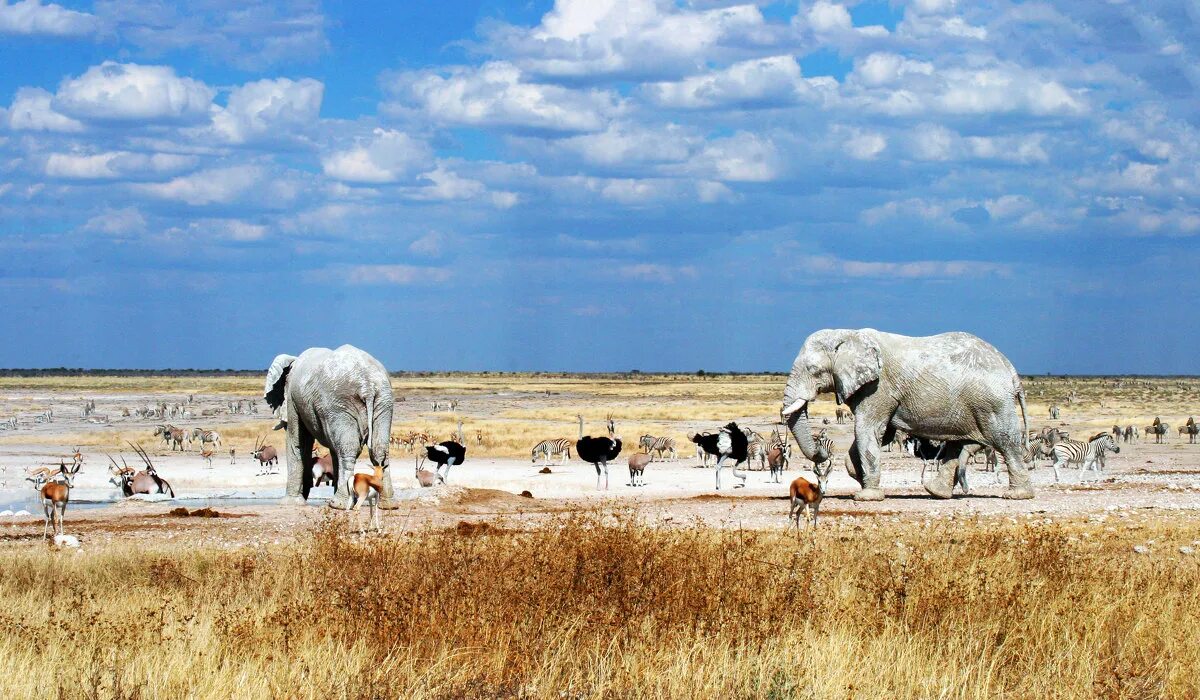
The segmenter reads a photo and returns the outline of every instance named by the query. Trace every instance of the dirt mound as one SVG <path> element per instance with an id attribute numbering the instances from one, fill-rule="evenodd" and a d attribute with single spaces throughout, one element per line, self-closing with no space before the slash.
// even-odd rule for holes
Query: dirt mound
<path id="1" fill-rule="evenodd" d="M 229 513 L 223 513 L 210 507 L 204 507 L 190 511 L 185 507 L 177 507 L 168 512 L 166 516 L 177 517 L 219 518 L 228 517 L 242 517 L 237 515 Z"/>
<path id="2" fill-rule="evenodd" d="M 446 511 L 461 513 L 469 513 L 515 511 L 519 510 L 528 511 L 531 507 L 532 494 L 527 496 L 494 489 L 487 489 L 452 487 L 442 494 L 438 504 Z"/>

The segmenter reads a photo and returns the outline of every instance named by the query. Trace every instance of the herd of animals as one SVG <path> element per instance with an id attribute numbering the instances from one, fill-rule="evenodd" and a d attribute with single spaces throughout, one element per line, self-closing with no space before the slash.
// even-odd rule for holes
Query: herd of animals
<path id="1" fill-rule="evenodd" d="M 811 334 L 800 350 L 784 388 L 779 427 L 766 437 L 730 422 L 716 430 L 689 436 L 704 464 L 715 457 L 715 486 L 720 491 L 726 463 L 743 487 L 748 475 L 738 467 L 758 462 L 778 484 L 792 454 L 788 432 L 818 477 L 815 484 L 800 476 L 789 485 L 790 520 L 810 519 L 814 527 L 833 462 L 834 443 L 824 431 L 810 428 L 807 405 L 821 394 L 835 394 L 837 422 L 854 421 L 854 438 L 842 461 L 849 475 L 862 487 L 854 495 L 855 500 L 881 500 L 879 452 L 897 445 L 936 469 L 929 481 L 922 470 L 922 486 L 935 497 L 950 498 L 956 487 L 969 493 L 965 466 L 982 455 L 998 480 L 1001 462 L 1008 473 L 1007 498 L 1033 498 L 1028 472 L 1039 458 L 1051 458 L 1056 482 L 1061 467 L 1080 466 L 1080 481 L 1089 470 L 1104 470 L 1104 455 L 1140 438 L 1136 426 L 1117 427 L 1078 441 L 1057 428 L 1029 431 L 1022 382 L 1011 364 L 998 350 L 977 337 L 962 332 L 915 338 L 866 329 L 828 329 Z M 372 523 L 378 528 L 378 510 L 396 508 L 389 461 L 389 447 L 422 445 L 414 472 L 421 487 L 448 482 L 451 467 L 464 463 L 467 447 L 460 420 L 456 435 L 440 443 L 419 432 L 396 438 L 391 432 L 394 402 L 389 375 L 378 359 L 346 344 L 336 349 L 312 348 L 298 356 L 278 355 L 268 369 L 262 399 L 278 419 L 274 429 L 286 431 L 287 503 L 304 503 L 313 487 L 328 483 L 336 489 L 330 507 L 355 511 L 368 504 Z M 598 490 L 609 488 L 609 463 L 617 459 L 624 447 L 611 415 L 606 422 L 607 435 L 585 435 L 582 415 L 575 443 L 563 437 L 540 441 L 531 449 L 531 462 L 569 459 L 572 445 L 578 458 L 595 466 Z M 45 505 L 46 529 L 62 535 L 62 516 L 83 457 L 77 452 L 73 465 L 30 475 Z M 113 481 L 126 493 L 174 493 L 142 448 L 131 444 L 146 468 L 137 471 L 110 458 Z M 677 458 L 678 446 L 673 438 L 644 435 L 638 441 L 639 451 L 627 457 L 631 487 L 643 486 L 645 471 L 657 454 L 660 459 Z M 174 451 L 196 440 L 208 464 L 222 443 L 218 432 L 199 428 L 188 431 L 163 423 L 154 432 Z M 279 452 L 259 437 L 251 454 L 265 470 L 277 464 Z M 1157 418 L 1143 431 L 1162 443 L 1170 427 Z M 1200 431 L 1191 417 L 1179 431 L 1194 444 Z M 370 465 L 341 471 L 337 465 L 354 464 L 365 446 Z M 423 467 L 426 460 L 436 465 L 432 472 Z"/>

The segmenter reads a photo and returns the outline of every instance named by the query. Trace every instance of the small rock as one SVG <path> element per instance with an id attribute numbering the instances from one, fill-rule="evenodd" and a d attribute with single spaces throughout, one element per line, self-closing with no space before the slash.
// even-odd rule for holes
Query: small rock
<path id="1" fill-rule="evenodd" d="M 1143 545 L 1136 545 L 1132 548 L 1135 553 L 1141 554 L 1145 554 L 1149 552 L 1149 548 Z"/>
<path id="2" fill-rule="evenodd" d="M 80 541 L 74 536 L 63 534 L 55 536 L 53 541 L 55 546 L 61 547 L 76 548 L 80 547 Z"/>
<path id="3" fill-rule="evenodd" d="M 1190 555 L 1195 553 L 1195 548 L 1191 546 L 1184 545 L 1179 548 L 1180 554 Z"/>

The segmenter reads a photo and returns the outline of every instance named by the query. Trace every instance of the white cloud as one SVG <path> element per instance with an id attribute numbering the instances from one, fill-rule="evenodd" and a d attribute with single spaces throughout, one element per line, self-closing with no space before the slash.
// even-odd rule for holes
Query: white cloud
<path id="1" fill-rule="evenodd" d="M 52 104 L 55 110 L 84 121 L 151 122 L 180 122 L 206 120 L 208 116 L 214 91 L 203 83 L 190 78 L 177 76 L 171 67 L 124 64 L 107 61 L 100 65 L 91 67 L 81 76 L 63 81 Z"/>
<path id="2" fill-rule="evenodd" d="M 740 132 L 729 137 L 711 140 L 689 163 L 671 169 L 707 179 L 728 182 L 763 182 L 773 180 L 782 172 L 782 163 L 774 143 L 769 139 L 750 132 Z"/>
<path id="3" fill-rule="evenodd" d="M 561 149 L 578 154 L 587 162 L 595 165 L 614 166 L 637 164 L 682 162 L 687 159 L 700 139 L 682 127 L 674 124 L 668 124 L 655 128 L 624 122 L 612 123 L 602 132 L 564 138 L 556 143 Z"/>
<path id="4" fill-rule="evenodd" d="M 17 92 L 13 102 L 7 112 L 7 122 L 10 129 L 17 130 L 64 132 L 68 133 L 84 131 L 84 124 L 54 111 L 51 105 L 53 97 L 49 92 L 40 88 L 22 87 Z"/>
<path id="5" fill-rule="evenodd" d="M 424 72 L 405 74 L 398 78 L 392 88 L 400 101 L 386 104 L 384 110 L 402 114 L 409 108 L 416 108 L 433 120 L 443 123 L 543 132 L 592 132 L 602 130 L 608 121 L 623 112 L 623 105 L 615 93 L 593 89 L 570 89 L 559 86 L 528 82 L 518 68 L 509 62 L 488 62 L 477 68 L 455 68 L 445 73 Z"/>
<path id="6" fill-rule="evenodd" d="M 857 130 L 852 131 L 843 144 L 844 150 L 855 159 L 864 160 L 873 160 L 887 148 L 887 140 L 881 133 Z"/>
<path id="7" fill-rule="evenodd" d="M 188 223 L 187 227 L 172 227 L 164 232 L 167 237 L 175 237 L 210 239 L 219 239 L 238 242 L 247 242 L 261 240 L 266 237 L 269 229 L 266 225 L 250 223 L 239 219 L 202 219 Z"/>
<path id="8" fill-rule="evenodd" d="M 83 231 L 101 233 L 113 236 L 124 236 L 142 233 L 146 230 L 147 223 L 144 217 L 136 207 L 128 207 L 120 209 L 109 209 L 90 218 L 82 228 Z"/>
<path id="9" fill-rule="evenodd" d="M 0 0 L 0 34 L 74 36 L 90 34 L 97 30 L 99 24 L 93 15 L 67 9 L 58 4 L 52 3 L 43 5 L 40 0 L 20 0 L 10 3 L 5 0 Z"/>
<path id="10" fill-rule="evenodd" d="M 69 153 L 52 153 L 47 156 L 43 172 L 49 177 L 67 179 L 102 180 L 154 178 L 177 173 L 195 166 L 198 161 L 196 157 L 172 154 L 145 154 L 120 151 L 91 154 Z"/>
<path id="11" fill-rule="evenodd" d="M 372 137 L 348 149 L 334 152 L 322 158 L 322 167 L 327 176 L 347 182 L 370 184 L 383 184 L 396 182 L 409 176 L 418 169 L 428 164 L 432 157 L 432 151 L 426 143 L 399 131 L 376 128 Z"/>
<path id="12" fill-rule="evenodd" d="M 851 16 L 845 6 L 825 0 L 817 0 L 809 9 L 807 13 L 808 24 L 816 31 L 823 32 L 838 30 L 850 30 L 852 26 Z"/>
<path id="13" fill-rule="evenodd" d="M 176 178 L 164 183 L 151 183 L 138 186 L 141 191 L 159 198 L 179 201 L 195 206 L 215 204 L 228 204 L 248 193 L 260 183 L 264 175 L 263 170 L 256 166 L 245 165 L 211 169 Z"/>
<path id="14" fill-rule="evenodd" d="M 419 255 L 432 256 L 437 256 L 441 255 L 445 240 L 445 236 L 437 232 L 430 232 L 411 242 L 408 247 L 409 251 Z"/>
<path id="15" fill-rule="evenodd" d="M 697 109 L 732 107 L 772 107 L 788 105 L 806 99 L 815 101 L 834 95 L 837 82 L 827 76 L 810 80 L 803 78 L 800 66 L 792 55 L 763 58 L 736 63 L 724 69 L 674 82 L 662 82 L 645 85 L 645 90 L 650 99 L 661 106 L 672 108 Z"/>
<path id="16" fill-rule="evenodd" d="M 643 282 L 673 283 L 682 279 L 693 279 L 698 277 L 698 272 L 694 266 L 676 266 L 648 263 L 638 263 L 616 267 L 616 274 L 621 277 Z"/>
<path id="17" fill-rule="evenodd" d="M 251 82 L 233 89 L 224 108 L 219 109 L 213 116 L 213 128 L 227 141 L 238 144 L 259 139 L 281 140 L 294 136 L 317 123 L 325 86 L 319 81 L 307 78 L 296 81 L 284 78 Z"/>
<path id="18" fill-rule="evenodd" d="M 704 10 L 680 6 L 671 0 L 556 0 L 554 7 L 544 16 L 540 25 L 532 29 L 508 26 L 492 32 L 492 48 L 495 53 L 509 57 L 524 69 L 539 75 L 557 78 L 665 76 L 678 76 L 693 72 L 705 65 L 714 52 L 725 47 L 761 43 L 767 40 L 770 30 L 758 8 L 749 3 Z"/>
<path id="19" fill-rule="evenodd" d="M 867 86 L 874 87 L 890 84 L 900 78 L 915 75 L 933 75 L 933 65 L 926 62 L 908 59 L 896 54 L 885 52 L 874 52 L 861 59 L 855 61 L 855 65 L 852 77 Z"/>
<path id="20" fill-rule="evenodd" d="M 333 266 L 311 276 L 321 281 L 339 281 L 354 285 L 405 285 L 447 282 L 451 277 L 451 271 L 445 268 L 431 267 L 423 267 L 401 264 L 381 264 L 377 265 L 363 265 Z"/>
<path id="21" fill-rule="evenodd" d="M 843 259 L 835 256 L 807 256 L 797 265 L 798 270 L 806 274 L 868 278 L 878 278 L 927 279 L 996 276 L 1006 277 L 1012 275 L 1012 268 L 1008 264 L 975 261 L 953 260 L 948 261 L 928 260 L 901 262 L 864 261 Z"/>

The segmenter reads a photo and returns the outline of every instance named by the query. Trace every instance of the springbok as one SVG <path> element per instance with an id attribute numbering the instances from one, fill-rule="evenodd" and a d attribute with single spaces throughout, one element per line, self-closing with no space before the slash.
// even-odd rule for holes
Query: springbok
<path id="1" fill-rule="evenodd" d="M 375 532 L 382 532 L 378 504 L 383 488 L 383 466 L 374 466 L 372 471 L 365 467 L 356 468 L 353 477 L 350 510 L 358 514 L 362 503 L 367 501 L 370 511 L 370 519 Z M 365 534 L 360 515 L 357 519 L 360 534 Z"/>
<path id="2" fill-rule="evenodd" d="M 814 485 L 803 477 L 798 477 L 789 486 L 790 504 L 789 519 L 794 519 L 795 525 L 799 531 L 801 514 L 808 521 L 811 513 L 811 526 L 815 530 L 820 503 L 823 498 L 823 488 Z"/>
<path id="3" fill-rule="evenodd" d="M 212 469 L 212 459 L 214 455 L 214 451 L 211 447 L 206 449 L 202 448 L 200 455 L 205 461 L 207 465 L 207 468 Z"/>
<path id="4" fill-rule="evenodd" d="M 58 474 L 49 478 L 40 473 L 28 479 L 33 482 L 35 490 L 40 491 L 44 511 L 45 521 L 43 539 L 49 539 L 52 526 L 56 537 L 63 535 L 65 513 L 69 499 L 69 494 L 75 476 L 81 467 L 77 465 L 69 467 L 60 462 Z"/>

